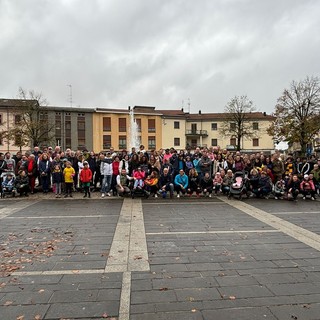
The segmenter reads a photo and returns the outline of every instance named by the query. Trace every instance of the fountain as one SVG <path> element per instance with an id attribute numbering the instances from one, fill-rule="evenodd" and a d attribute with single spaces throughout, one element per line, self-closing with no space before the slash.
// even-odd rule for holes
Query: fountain
<path id="1" fill-rule="evenodd" d="M 140 138 L 138 134 L 139 130 L 138 124 L 137 123 L 134 117 L 134 113 L 133 108 L 131 109 L 130 107 L 129 111 L 130 119 L 130 127 L 129 131 L 130 137 L 129 142 L 130 140 L 130 148 L 135 147 L 137 151 L 139 150 L 140 142 Z"/>

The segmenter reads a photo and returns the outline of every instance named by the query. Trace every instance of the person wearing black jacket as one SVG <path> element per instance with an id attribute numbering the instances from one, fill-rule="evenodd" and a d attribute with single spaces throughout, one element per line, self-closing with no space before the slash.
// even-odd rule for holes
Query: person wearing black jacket
<path id="1" fill-rule="evenodd" d="M 20 195 L 21 196 L 26 195 L 24 196 L 28 196 L 29 186 L 29 179 L 24 170 L 20 170 L 15 180 L 14 184 L 17 191 Z"/>
<path id="2" fill-rule="evenodd" d="M 265 171 L 263 171 L 260 173 L 260 177 L 258 181 L 258 186 L 252 190 L 254 194 L 258 197 L 265 197 L 267 198 L 269 193 L 272 191 L 271 180 L 269 176 L 268 177 Z"/>
<path id="3" fill-rule="evenodd" d="M 292 179 L 288 182 L 287 189 L 288 195 L 288 199 L 292 199 L 295 201 L 297 201 L 297 198 L 300 191 L 300 180 L 299 180 L 297 175 L 293 175 Z"/>
<path id="4" fill-rule="evenodd" d="M 174 188 L 172 175 L 170 174 L 169 173 L 169 169 L 164 167 L 163 172 L 160 176 L 159 181 L 159 190 L 162 194 L 162 197 L 165 199 L 168 191 L 170 192 L 170 198 L 173 198 Z"/>
<path id="5" fill-rule="evenodd" d="M 2 153 L 0 153 L 0 182 L 2 182 L 3 178 L 2 179 L 2 174 L 6 171 L 7 167 L 6 161 L 4 159 L 4 154 Z"/>

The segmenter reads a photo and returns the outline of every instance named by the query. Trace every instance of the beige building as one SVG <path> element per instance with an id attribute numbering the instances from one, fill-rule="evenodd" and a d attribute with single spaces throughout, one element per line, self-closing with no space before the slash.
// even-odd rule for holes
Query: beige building
<path id="1" fill-rule="evenodd" d="M 215 146 L 219 146 L 223 149 L 227 149 L 232 150 L 236 149 L 236 138 L 230 134 L 223 136 L 220 131 L 224 122 L 226 115 L 225 113 L 202 113 L 200 112 L 196 114 L 186 114 L 186 140 L 187 146 L 193 148 L 197 146 L 206 147 Z M 242 151 L 249 152 L 254 152 L 260 150 L 269 152 L 274 150 L 274 143 L 271 136 L 267 133 L 267 129 L 270 125 L 274 118 L 271 116 L 261 112 L 254 112 L 247 115 L 248 123 L 253 128 L 254 136 L 250 138 L 243 138 L 240 145 Z"/>
<path id="2" fill-rule="evenodd" d="M 131 149 L 130 140 L 131 135 L 130 128 L 130 113 L 131 109 L 118 109 L 96 108 L 96 109 L 93 115 L 93 150 L 98 151 L 111 149 L 109 148 L 112 147 L 116 150 L 120 150 L 124 149 L 129 150 Z M 135 106 L 133 109 L 133 115 L 138 127 L 138 144 L 144 145 L 146 150 L 157 149 L 161 148 L 163 143 L 162 138 L 162 114 L 153 107 Z"/>
<path id="3" fill-rule="evenodd" d="M 167 148 L 173 147 L 176 149 L 186 149 L 186 114 L 181 110 L 161 110 L 162 116 L 162 142 L 163 140 L 162 148 L 166 149 Z"/>

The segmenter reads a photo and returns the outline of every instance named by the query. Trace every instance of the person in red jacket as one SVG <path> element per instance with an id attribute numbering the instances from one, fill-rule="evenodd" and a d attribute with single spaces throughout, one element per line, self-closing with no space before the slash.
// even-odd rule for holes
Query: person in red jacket
<path id="1" fill-rule="evenodd" d="M 92 177 L 92 172 L 89 168 L 89 165 L 87 161 L 84 161 L 84 166 L 80 173 L 80 181 L 82 184 L 85 194 L 84 193 L 84 198 L 88 196 L 89 198 L 91 197 L 90 190 L 90 184 Z"/>

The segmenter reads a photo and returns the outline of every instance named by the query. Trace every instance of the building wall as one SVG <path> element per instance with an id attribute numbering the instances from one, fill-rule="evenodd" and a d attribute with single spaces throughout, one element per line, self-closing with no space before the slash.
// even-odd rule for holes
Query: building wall
<path id="1" fill-rule="evenodd" d="M 62 123 L 60 145 L 62 149 L 66 149 L 65 137 L 65 124 L 64 122 L 66 113 L 70 113 L 71 117 L 71 147 L 74 151 L 78 149 L 78 127 L 77 122 L 79 113 L 84 115 L 85 119 L 85 143 L 84 147 L 88 149 L 88 150 L 92 150 L 93 146 L 93 125 L 92 121 L 93 115 L 93 111 L 88 112 L 80 110 L 69 110 L 61 108 L 52 108 L 48 107 L 46 110 L 48 114 L 48 119 L 49 123 L 55 124 L 55 116 L 58 111 L 61 115 Z M 5 130 L 12 129 L 14 126 L 14 115 L 13 108 L 7 107 L 9 108 L 0 108 L 0 114 L 2 119 L 2 123 L 0 125 L 0 131 Z M 14 145 L 14 140 L 3 139 L 0 148 L 0 152 L 5 152 L 9 151 L 14 153 L 20 150 L 19 147 Z M 57 145 L 57 140 L 54 131 L 49 134 L 53 135 L 53 140 L 43 144 L 53 146 Z M 24 152 L 30 150 L 32 146 L 25 146 L 20 149 Z"/>
<path id="2" fill-rule="evenodd" d="M 165 148 L 164 149 L 173 147 L 176 149 L 185 149 L 186 145 L 186 138 L 185 134 L 186 128 L 186 120 L 182 118 L 170 118 L 166 117 L 162 119 L 162 142 L 163 140 L 162 148 Z M 175 122 L 179 122 L 179 129 L 174 128 L 174 124 Z M 180 142 L 180 144 L 175 144 L 175 138 L 179 138 Z"/>
<path id="3" fill-rule="evenodd" d="M 108 149 L 103 146 L 103 135 L 111 135 L 111 146 L 116 150 L 120 150 L 119 141 L 119 136 L 126 136 L 127 145 L 125 149 L 130 150 L 132 146 L 130 144 L 130 117 L 129 112 L 124 111 L 120 113 L 118 111 L 117 113 L 110 111 L 107 110 L 103 111 L 98 111 L 93 114 L 93 149 L 97 152 Z M 149 137 L 154 136 L 156 144 L 155 145 L 155 149 L 161 148 L 162 144 L 162 123 L 160 115 L 145 114 L 137 113 L 134 115 L 135 119 L 141 119 L 141 127 L 138 136 L 141 136 L 140 141 L 145 147 L 148 151 L 148 143 Z M 111 117 L 111 131 L 103 131 L 103 117 Z M 120 132 L 119 130 L 119 118 L 126 118 L 126 132 Z M 155 119 L 155 132 L 148 132 L 148 119 Z"/>
<path id="4" fill-rule="evenodd" d="M 14 119 L 13 108 L 7 107 L 1 107 L 0 110 L 1 121 L 0 126 L 0 132 L 10 130 L 14 128 Z M 14 140 L 10 140 L 3 138 L 0 142 L 0 152 L 4 153 L 8 151 L 9 151 L 14 154 L 18 151 L 20 151 L 20 147 L 14 145 Z M 21 150 L 23 152 L 27 151 L 31 148 L 27 147 L 22 147 Z"/>
<path id="5" fill-rule="evenodd" d="M 217 139 L 217 145 L 223 149 L 231 145 L 230 139 L 231 137 L 226 136 L 222 136 L 219 130 L 221 127 L 223 122 L 218 120 L 205 120 L 201 121 L 188 121 L 186 125 L 186 130 L 191 130 L 193 124 L 197 124 L 197 130 L 207 131 L 207 136 L 204 135 L 195 137 L 187 137 L 187 143 L 191 144 L 192 139 L 197 139 L 197 145 L 209 147 L 212 146 L 212 139 Z M 251 123 L 256 122 L 258 123 L 259 129 L 256 131 L 258 136 L 254 137 L 259 139 L 258 145 L 254 147 L 252 138 L 246 139 L 244 138 L 241 143 L 241 149 L 244 151 L 267 150 L 269 151 L 274 150 L 274 143 L 271 136 L 266 132 L 271 122 L 258 119 L 251 121 Z M 217 130 L 212 130 L 212 123 L 217 123 Z"/>

